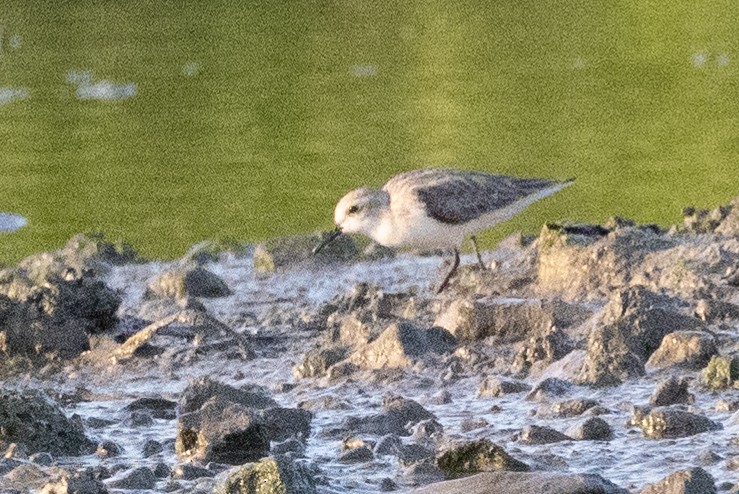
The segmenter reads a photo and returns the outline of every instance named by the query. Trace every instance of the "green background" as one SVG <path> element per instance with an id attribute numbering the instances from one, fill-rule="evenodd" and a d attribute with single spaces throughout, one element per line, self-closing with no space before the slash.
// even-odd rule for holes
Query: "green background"
<path id="1" fill-rule="evenodd" d="M 603 221 L 613 214 L 664 224 L 679 222 L 683 205 L 716 206 L 739 194 L 739 8 L 735 2 L 665 2 L 519 1 L 475 2 L 418 1 L 252 2 L 222 1 L 4 1 L 0 3 L 0 87 L 25 88 L 30 97 L 0 105 L 0 210 L 26 215 L 30 226 L 13 233 L 0 234 L 0 260 L 11 261 L 38 250 L 59 246 L 75 232 L 103 231 L 110 238 L 127 240 L 148 256 L 173 258 L 194 242 L 208 238 L 232 238 L 246 241 L 331 227 L 334 203 L 347 190 L 362 185 L 380 185 L 396 172 L 426 166 L 452 166 L 527 176 L 578 178 L 576 185 L 540 203 L 507 224 L 482 236 L 487 245 L 513 230 L 536 231 L 545 220 Z M 92 70 L 95 79 L 137 84 L 137 96 L 119 101 L 79 100 L 67 78 L 69 70 Z"/>

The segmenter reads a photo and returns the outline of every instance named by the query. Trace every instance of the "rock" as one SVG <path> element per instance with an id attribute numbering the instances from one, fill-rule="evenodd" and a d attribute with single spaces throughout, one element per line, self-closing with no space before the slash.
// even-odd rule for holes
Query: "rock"
<path id="1" fill-rule="evenodd" d="M 657 388 L 650 398 L 650 406 L 664 406 L 682 403 L 687 404 L 693 402 L 693 397 L 688 391 L 689 380 L 683 377 L 679 379 L 675 376 L 671 376 L 659 384 Z"/>
<path id="2" fill-rule="evenodd" d="M 310 411 L 299 408 L 270 407 L 263 412 L 267 432 L 268 436 L 271 441 L 283 441 L 293 437 L 297 437 L 307 439 L 310 435 L 312 415 Z"/>
<path id="3" fill-rule="evenodd" d="M 674 366 L 678 366 L 693 370 L 697 370 L 706 366 L 712 356 L 717 354 L 715 339 L 711 334 L 701 331 L 677 331 L 665 335 L 659 347 L 650 357 L 645 366 L 649 370 L 656 370 Z"/>
<path id="4" fill-rule="evenodd" d="M 426 445 L 433 443 L 435 439 L 440 438 L 444 433 L 444 429 L 441 423 L 434 419 L 427 419 L 419 422 L 411 427 L 412 434 L 411 435 L 411 439 L 416 442 Z"/>
<path id="5" fill-rule="evenodd" d="M 669 407 L 658 407 L 650 410 L 635 408 L 633 417 L 629 420 L 629 425 L 634 425 L 640 427 L 646 437 L 653 439 L 666 439 L 690 436 L 709 431 L 721 429 L 721 425 L 705 417 L 675 408 Z"/>
<path id="6" fill-rule="evenodd" d="M 485 439 L 465 443 L 447 450 L 437 457 L 437 466 L 450 478 L 464 476 L 480 472 L 501 470 L 516 471 L 529 471 L 528 465 L 512 457 L 501 447 Z"/>
<path id="7" fill-rule="evenodd" d="M 199 265 L 192 263 L 184 263 L 177 266 L 160 274 L 148 284 L 144 297 L 148 299 L 159 297 L 180 299 L 189 296 L 194 297 L 217 298 L 231 295 L 232 291 L 221 278 Z"/>
<path id="8" fill-rule="evenodd" d="M 526 444 L 546 444 L 564 441 L 571 440 L 572 438 L 552 428 L 534 425 L 527 425 L 522 429 L 517 438 L 518 441 Z"/>
<path id="9" fill-rule="evenodd" d="M 613 431 L 610 425 L 604 420 L 598 417 L 590 417 L 584 421 L 571 427 L 567 432 L 568 436 L 574 439 L 581 440 L 607 441 L 613 438 Z"/>
<path id="10" fill-rule="evenodd" d="M 202 376 L 191 381 L 182 393 L 178 404 L 179 414 L 198 411 L 205 402 L 216 396 L 226 401 L 240 404 L 248 407 L 261 409 L 278 406 L 277 402 L 269 396 L 267 390 L 261 387 L 254 385 L 245 386 L 238 388 L 213 380 L 206 376 Z"/>
<path id="11" fill-rule="evenodd" d="M 367 446 L 361 446 L 354 448 L 348 449 L 342 452 L 338 458 L 337 462 L 338 461 L 341 463 L 362 463 L 372 461 L 374 457 L 372 450 Z"/>
<path id="12" fill-rule="evenodd" d="M 470 477 L 442 482 L 411 491 L 412 494 L 487 494 L 491 493 L 500 494 L 629 494 L 626 490 L 620 488 L 596 474 L 574 474 L 546 472 L 533 472 L 529 473 L 500 471 L 481 473 Z"/>
<path id="13" fill-rule="evenodd" d="M 147 412 L 138 411 L 134 411 L 129 414 L 129 416 L 124 420 L 124 424 L 130 427 L 147 427 L 152 426 L 154 422 L 152 416 Z"/>
<path id="14" fill-rule="evenodd" d="M 318 346 L 308 351 L 304 356 L 302 362 L 293 368 L 293 376 L 297 379 L 301 379 L 311 377 L 320 377 L 325 375 L 330 367 L 345 359 L 349 353 L 349 348 L 340 346 L 327 348 L 322 346 Z"/>
<path id="15" fill-rule="evenodd" d="M 291 462 L 284 457 L 277 456 L 263 459 L 256 463 L 245 465 L 233 470 L 224 481 L 216 486 L 213 490 L 214 494 L 312 494 L 317 493 L 315 480 L 305 466 L 296 462 Z"/>
<path id="16" fill-rule="evenodd" d="M 402 446 L 402 441 L 397 435 L 393 434 L 388 434 L 380 438 L 375 446 L 374 451 L 374 455 L 396 455 L 398 451 Z"/>
<path id="17" fill-rule="evenodd" d="M 313 249 L 323 241 L 328 233 L 322 234 L 302 235 L 274 238 L 256 246 L 253 255 L 255 270 L 265 273 L 284 270 L 300 266 L 314 268 L 337 263 L 348 263 L 358 259 L 360 252 L 355 242 L 348 235 L 341 235 L 327 245 L 317 254 L 313 254 Z"/>
<path id="18" fill-rule="evenodd" d="M 383 409 L 381 413 L 363 417 L 348 417 L 345 421 L 343 426 L 345 430 L 360 434 L 368 434 L 381 435 L 394 434 L 400 436 L 407 436 L 411 434 L 406 428 L 406 424 L 415 424 L 428 419 L 435 419 L 434 415 L 415 401 L 395 395 L 388 395 L 383 398 Z"/>
<path id="19" fill-rule="evenodd" d="M 531 389 L 531 386 L 521 381 L 501 378 L 500 376 L 495 376 L 491 377 L 486 377 L 477 389 L 477 396 L 482 397 L 495 397 L 527 391 Z"/>
<path id="20" fill-rule="evenodd" d="M 93 233 L 88 235 L 82 234 L 77 234 L 73 236 L 59 253 L 63 257 L 69 261 L 75 259 L 88 261 L 92 260 L 105 262 L 114 265 L 122 265 L 143 262 L 132 246 L 120 240 L 114 242 L 110 242 L 105 239 L 103 233 Z"/>
<path id="21" fill-rule="evenodd" d="M 39 490 L 39 494 L 107 494 L 108 490 L 105 486 L 99 479 L 95 478 L 93 471 L 89 469 L 71 474 L 67 472 L 57 480 L 48 483 Z"/>
<path id="22" fill-rule="evenodd" d="M 29 456 L 29 461 L 37 465 L 42 466 L 51 466 L 54 462 L 53 456 L 48 453 L 44 452 L 38 452 L 40 453 L 35 453 Z"/>
<path id="23" fill-rule="evenodd" d="M 563 328 L 584 320 L 590 315 L 590 311 L 558 300 L 526 299 L 516 298 L 483 297 L 474 299 L 459 299 L 452 302 L 450 306 L 437 317 L 434 324 L 448 330 L 461 341 L 472 341 L 494 336 L 501 342 L 512 342 L 524 340 L 531 335 L 544 333 L 554 326 Z"/>
<path id="24" fill-rule="evenodd" d="M 154 489 L 157 480 L 153 472 L 147 467 L 140 467 L 125 472 L 121 475 L 113 478 L 108 481 L 108 485 L 113 488 L 128 489 Z"/>
<path id="25" fill-rule="evenodd" d="M 166 399 L 153 397 L 151 398 L 145 397 L 143 398 L 139 398 L 130 403 L 123 409 L 126 412 L 141 411 L 147 411 L 153 418 L 170 420 L 176 418 L 176 409 L 177 403 Z"/>
<path id="26" fill-rule="evenodd" d="M 160 442 L 152 439 L 148 439 L 144 444 L 142 448 L 142 456 L 146 458 L 150 457 L 163 451 L 163 447 Z"/>
<path id="27" fill-rule="evenodd" d="M 442 354 L 451 352 L 456 344 L 454 337 L 444 329 L 436 327 L 428 328 L 420 328 L 411 323 L 405 321 L 391 324 L 379 337 L 372 342 L 358 348 L 349 358 L 349 362 L 361 368 L 372 369 L 378 369 L 388 367 L 404 368 L 410 365 L 417 359 L 429 353 Z"/>
<path id="28" fill-rule="evenodd" d="M 41 392 L 29 389 L 22 391 L 7 389 L 0 389 L 0 441 L 7 444 L 13 442 L 22 444 L 27 448 L 29 453 L 44 452 L 57 456 L 76 456 L 91 453 L 95 447 L 94 443 L 85 436 L 81 422 L 68 419 L 56 404 Z"/>
<path id="29" fill-rule="evenodd" d="M 646 485 L 638 494 L 715 494 L 716 490 L 713 477 L 699 466 L 685 470 L 681 470 L 671 474 L 658 483 Z"/>
<path id="30" fill-rule="evenodd" d="M 565 418 L 578 416 L 599 405 L 597 401 L 589 399 L 574 399 L 557 402 L 550 405 L 544 405 L 538 409 L 536 415 L 539 416 L 547 416 L 559 418 Z"/>
<path id="31" fill-rule="evenodd" d="M 182 457 L 202 462 L 212 461 L 235 465 L 258 460 L 268 454 L 270 445 L 266 422 L 258 409 L 249 408 L 240 404 L 226 401 L 218 396 L 208 401 L 197 411 L 183 414 L 179 416 L 176 452 Z"/>
<path id="32" fill-rule="evenodd" d="M 160 479 L 169 477 L 172 475 L 172 471 L 166 463 L 162 462 L 158 462 L 153 468 L 153 472 L 156 477 Z"/>
<path id="33" fill-rule="evenodd" d="M 716 227 L 715 232 L 726 236 L 732 236 L 736 237 L 739 236 L 739 198 L 735 198 L 726 206 L 718 208 L 720 218 L 720 224 Z"/>
<path id="34" fill-rule="evenodd" d="M 271 448 L 271 453 L 275 455 L 282 455 L 290 453 L 296 457 L 301 457 L 305 455 L 305 444 L 299 440 L 294 438 L 291 438 L 284 441 L 273 444 Z"/>
<path id="35" fill-rule="evenodd" d="M 594 327 L 588 338 L 586 359 L 578 377 L 579 384 L 586 384 L 597 387 L 615 386 L 630 378 L 641 376 L 645 373 L 643 363 L 639 357 L 632 352 L 627 343 L 627 339 L 617 324 Z"/>
<path id="36" fill-rule="evenodd" d="M 703 321 L 711 324 L 715 324 L 730 319 L 732 320 L 739 319 L 739 305 L 715 299 L 701 299 L 696 304 L 694 315 Z"/>
<path id="37" fill-rule="evenodd" d="M 527 374 L 535 365 L 541 368 L 564 357 L 574 349 L 573 343 L 569 337 L 563 330 L 556 326 L 552 326 L 539 333 L 534 334 L 527 339 L 522 345 L 514 358 L 513 365 L 513 370 L 518 373 Z"/>
<path id="38" fill-rule="evenodd" d="M 388 478 L 382 478 L 378 486 L 380 492 L 391 492 L 397 490 L 398 486 L 392 479 Z"/>
<path id="39" fill-rule="evenodd" d="M 237 255 L 237 257 L 244 254 L 248 246 L 245 244 L 236 240 L 228 238 L 221 238 L 221 239 L 201 241 L 191 246 L 180 261 L 183 263 L 195 263 L 198 265 L 203 265 L 209 262 L 216 262 L 222 259 L 224 253 L 232 253 Z"/>
<path id="40" fill-rule="evenodd" d="M 536 384 L 526 397 L 527 400 L 534 401 L 540 401 L 547 400 L 553 397 L 561 396 L 567 393 L 572 388 L 572 384 L 564 380 L 556 378 L 545 378 Z"/>
<path id="41" fill-rule="evenodd" d="M 99 457 L 104 458 L 109 458 L 119 456 L 121 452 L 121 448 L 116 444 L 112 441 L 108 440 L 103 440 L 97 447 L 96 453 Z"/>
<path id="42" fill-rule="evenodd" d="M 729 356 L 718 356 L 714 355 L 711 359 L 708 364 L 702 372 L 702 381 L 708 388 L 715 389 L 725 389 L 731 387 L 739 378 L 739 356 L 735 355 Z"/>
<path id="43" fill-rule="evenodd" d="M 176 465 L 171 473 L 171 477 L 174 479 L 192 481 L 201 478 L 210 478 L 215 476 L 214 472 L 206 468 L 190 463 L 184 463 Z"/>

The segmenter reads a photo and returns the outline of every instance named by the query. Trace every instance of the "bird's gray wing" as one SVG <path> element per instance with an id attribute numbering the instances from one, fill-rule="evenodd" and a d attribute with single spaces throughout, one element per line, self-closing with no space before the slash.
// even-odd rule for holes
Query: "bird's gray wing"
<path id="1" fill-rule="evenodd" d="M 461 224 L 475 219 L 485 214 L 505 207 L 520 199 L 556 184 L 553 180 L 521 178 L 457 170 L 440 170 L 420 170 L 400 175 L 386 185 L 392 188 L 401 186 L 413 189 L 418 199 L 424 206 L 429 217 L 448 224 Z"/>

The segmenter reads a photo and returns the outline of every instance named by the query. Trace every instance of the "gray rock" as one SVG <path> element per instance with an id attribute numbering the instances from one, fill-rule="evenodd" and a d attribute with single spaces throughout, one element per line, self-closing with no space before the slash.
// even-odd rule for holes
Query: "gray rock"
<path id="1" fill-rule="evenodd" d="M 544 405 L 538 409 L 536 415 L 560 418 L 565 418 L 578 416 L 599 405 L 597 401 L 590 399 L 579 399 L 566 400 L 554 403 L 550 405 Z"/>
<path id="2" fill-rule="evenodd" d="M 395 395 L 388 395 L 383 398 L 383 409 L 381 413 L 363 417 L 348 417 L 345 421 L 343 426 L 345 430 L 360 434 L 364 433 L 378 435 L 394 434 L 400 436 L 407 436 L 411 434 L 406 428 L 407 423 L 412 425 L 427 419 L 435 419 L 434 415 L 415 401 Z"/>
<path id="3" fill-rule="evenodd" d="M 527 400 L 536 401 L 543 401 L 566 394 L 572 387 L 571 382 L 556 378 L 550 377 L 544 379 L 537 383 L 526 397 Z"/>
<path id="4" fill-rule="evenodd" d="M 96 452 L 97 455 L 102 458 L 109 458 L 119 456 L 121 453 L 121 448 L 111 440 L 105 440 L 98 444 Z"/>
<path id="5" fill-rule="evenodd" d="M 38 452 L 40 453 L 35 453 L 29 456 L 29 461 L 37 465 L 44 466 L 50 466 L 53 464 L 54 460 L 53 456 L 48 453 L 44 452 Z"/>
<path id="6" fill-rule="evenodd" d="M 732 320 L 739 319 L 739 305 L 715 299 L 701 299 L 696 304 L 694 314 L 703 321 L 711 324 L 715 324 L 727 320 Z"/>
<path id="7" fill-rule="evenodd" d="M 286 440 L 272 445 L 271 449 L 271 453 L 275 455 L 282 455 L 290 453 L 297 457 L 302 457 L 305 453 L 305 444 L 299 440 L 294 438 L 291 438 Z"/>
<path id="8" fill-rule="evenodd" d="M 461 479 L 441 482 L 412 491 L 413 494 L 487 494 L 491 493 L 500 494 L 629 494 L 626 490 L 619 487 L 595 474 L 567 474 L 547 472 L 487 472 Z"/>
<path id="9" fill-rule="evenodd" d="M 170 477 L 172 472 L 170 468 L 166 463 L 162 462 L 158 462 L 153 468 L 153 472 L 156 477 L 161 479 Z"/>
<path id="10" fill-rule="evenodd" d="M 677 471 L 669 475 L 659 482 L 654 484 L 649 484 L 642 489 L 638 494 L 716 494 L 716 489 L 713 477 L 707 472 L 698 466 L 690 469 Z"/>
<path id="11" fill-rule="evenodd" d="M 199 410 L 205 402 L 214 397 L 218 397 L 226 401 L 243 405 L 250 408 L 263 409 L 278 406 L 276 401 L 269 396 L 267 389 L 254 385 L 245 386 L 238 388 L 213 380 L 206 376 L 202 376 L 191 381 L 182 393 L 178 405 L 179 413 L 182 414 Z"/>
<path id="12" fill-rule="evenodd" d="M 96 445 L 85 436 L 81 421 L 71 420 L 66 417 L 62 411 L 54 402 L 41 392 L 29 389 L 22 391 L 7 389 L 0 389 L 0 440 L 4 443 L 17 443 L 25 446 L 29 453 L 46 452 L 56 456 L 76 456 L 93 452 Z"/>
<path id="13" fill-rule="evenodd" d="M 581 440 L 607 441 L 613 438 L 613 430 L 609 424 L 604 420 L 598 417 L 591 417 L 584 420 L 584 421 L 573 426 L 567 430 L 567 434 L 574 439 Z"/>
<path id="14" fill-rule="evenodd" d="M 129 416 L 124 420 L 124 424 L 130 427 L 147 427 L 152 426 L 154 422 L 152 416 L 148 412 L 142 411 L 134 411 L 129 414 Z"/>
<path id="15" fill-rule="evenodd" d="M 172 298 L 197 297 L 214 298 L 228 296 L 232 294 L 231 290 L 221 278 L 201 266 L 194 263 L 184 263 L 160 274 L 148 284 L 144 298 L 155 298 L 159 297 Z"/>
<path id="16" fill-rule="evenodd" d="M 414 361 L 429 353 L 442 354 L 451 352 L 456 347 L 456 341 L 450 333 L 440 327 L 424 328 L 418 327 L 411 323 L 403 321 L 391 324 L 378 338 L 371 342 L 358 348 L 349 358 L 349 362 L 361 368 L 372 369 L 391 368 L 395 367 L 402 368 L 412 365 Z"/>
<path id="17" fill-rule="evenodd" d="M 426 447 L 419 444 L 415 444 L 402 445 L 398 450 L 397 455 L 399 461 L 402 466 L 407 467 L 415 463 L 423 462 L 432 460 L 435 456 L 435 450 Z"/>
<path id="18" fill-rule="evenodd" d="M 688 391 L 689 380 L 683 377 L 679 379 L 674 376 L 670 376 L 669 378 L 661 382 L 650 398 L 650 406 L 665 406 L 675 404 L 685 404 L 692 403 L 694 398 Z"/>
<path id="19" fill-rule="evenodd" d="M 557 326 L 552 326 L 530 336 L 522 345 L 514 358 L 512 367 L 515 372 L 524 374 L 528 374 L 533 367 L 542 368 L 564 357 L 574 349 L 573 343 L 565 331 Z"/>
<path id="20" fill-rule="evenodd" d="M 479 472 L 503 470 L 512 471 L 526 471 L 530 469 L 528 465 L 514 458 L 500 446 L 486 439 L 482 439 L 453 446 L 442 453 L 437 458 L 437 465 L 445 474 L 449 478 L 464 476 Z"/>
<path id="21" fill-rule="evenodd" d="M 615 386 L 631 378 L 640 376 L 645 373 L 644 366 L 640 358 L 632 352 L 628 346 L 626 337 L 617 325 L 607 325 L 594 328 L 588 338 L 586 359 L 578 377 L 579 383 L 598 387 Z"/>
<path id="22" fill-rule="evenodd" d="M 265 492 L 272 492 L 286 494 L 313 494 L 317 493 L 315 480 L 307 467 L 300 463 L 289 461 L 286 457 L 278 456 L 263 459 L 257 462 L 239 467 L 233 470 L 224 481 L 218 484 L 213 490 L 214 494 L 249 494 L 256 491 L 250 487 L 259 485 L 268 486 L 270 490 Z"/>
<path id="23" fill-rule="evenodd" d="M 564 328 L 581 321 L 590 315 L 590 311 L 556 300 L 486 297 L 475 299 L 459 299 L 452 302 L 450 306 L 437 317 L 435 324 L 448 330 L 461 341 L 472 341 L 494 336 L 500 341 L 505 342 L 521 341 L 532 335 L 545 333 L 553 326 Z"/>
<path id="24" fill-rule="evenodd" d="M 302 235 L 274 238 L 256 246 L 253 254 L 254 268 L 258 271 L 266 273 L 284 270 L 300 266 L 302 267 L 315 268 L 337 263 L 347 263 L 357 260 L 360 255 L 359 249 L 354 241 L 348 235 L 341 235 L 327 245 L 317 254 L 313 254 L 313 249 L 322 242 L 327 234 Z"/>
<path id="25" fill-rule="evenodd" d="M 109 480 L 108 485 L 113 488 L 130 489 L 154 489 L 157 480 L 153 472 L 147 467 L 139 467 L 132 470 L 127 471 L 120 475 Z"/>
<path id="26" fill-rule="evenodd" d="M 482 397 L 495 397 L 527 391 L 531 390 L 531 386 L 521 381 L 503 378 L 499 376 L 494 376 L 490 377 L 486 377 L 477 389 L 477 396 Z"/>
<path id="27" fill-rule="evenodd" d="M 299 408 L 272 407 L 265 410 L 263 414 L 268 436 L 271 441 L 283 441 L 293 437 L 308 438 L 310 434 L 312 415 L 310 411 Z"/>
<path id="28" fill-rule="evenodd" d="M 402 441 L 397 435 L 393 434 L 388 434 L 380 438 L 380 439 L 375 446 L 374 451 L 374 455 L 396 455 L 398 450 L 402 447 Z"/>
<path id="29" fill-rule="evenodd" d="M 123 410 L 127 412 L 140 411 L 147 411 L 153 418 L 170 420 L 176 418 L 176 411 L 177 403 L 173 401 L 154 397 L 153 398 L 146 397 L 142 398 L 139 398 L 128 404 Z"/>
<path id="30" fill-rule="evenodd" d="M 677 331 L 665 335 L 659 347 L 650 357 L 645 366 L 649 370 L 656 370 L 674 366 L 678 366 L 693 370 L 697 370 L 706 366 L 712 357 L 718 353 L 714 337 L 709 333 L 701 331 Z"/>
<path id="31" fill-rule="evenodd" d="M 102 482 L 96 478 L 92 469 L 87 469 L 73 474 L 67 473 L 63 474 L 59 479 L 48 483 L 39 490 L 39 494 L 107 494 L 108 490 Z"/>
<path id="32" fill-rule="evenodd" d="M 527 425 L 519 432 L 517 440 L 520 442 L 526 444 L 546 444 L 564 441 L 571 440 L 572 438 L 556 430 L 549 427 L 533 425 Z"/>
<path id="33" fill-rule="evenodd" d="M 190 463 L 183 463 L 175 466 L 171 473 L 171 478 L 179 480 L 187 480 L 189 481 L 201 478 L 210 478 L 215 476 L 214 472 L 201 466 Z"/>
<path id="34" fill-rule="evenodd" d="M 164 448 L 160 442 L 152 439 L 148 439 L 144 444 L 142 448 L 142 456 L 146 458 L 162 452 Z"/>
<path id="35" fill-rule="evenodd" d="M 349 348 L 342 346 L 328 347 L 318 346 L 308 351 L 304 356 L 302 362 L 293 368 L 293 376 L 297 379 L 301 379 L 311 377 L 320 377 L 326 375 L 329 368 L 346 358 L 349 353 Z"/>
<path id="36" fill-rule="evenodd" d="M 362 463 L 370 461 L 374 458 L 373 452 L 369 447 L 365 446 L 359 446 L 359 447 L 348 449 L 341 453 L 337 460 L 341 463 Z"/>
<path id="37" fill-rule="evenodd" d="M 672 407 L 658 407 L 653 409 L 646 409 L 636 408 L 628 424 L 640 427 L 646 437 L 654 439 L 661 439 L 685 437 L 709 431 L 721 429 L 721 425 L 701 415 L 698 415 Z"/>

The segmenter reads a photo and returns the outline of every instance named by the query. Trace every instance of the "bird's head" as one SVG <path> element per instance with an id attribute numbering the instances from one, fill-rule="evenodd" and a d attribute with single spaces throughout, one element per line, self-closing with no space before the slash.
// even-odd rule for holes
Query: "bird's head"
<path id="1" fill-rule="evenodd" d="M 384 211 L 389 205 L 389 196 L 386 191 L 360 188 L 347 193 L 337 204 L 334 216 L 335 224 L 344 233 L 361 233 L 370 236 L 381 220 Z"/>

